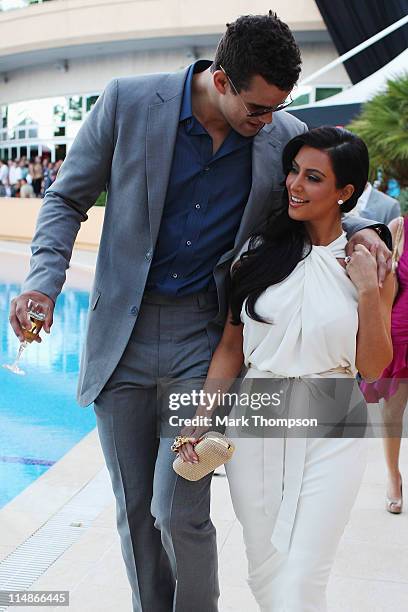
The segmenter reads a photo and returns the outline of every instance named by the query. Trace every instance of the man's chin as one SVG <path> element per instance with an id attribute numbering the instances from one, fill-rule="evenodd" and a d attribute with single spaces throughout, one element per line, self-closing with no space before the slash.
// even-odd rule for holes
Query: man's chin
<path id="1" fill-rule="evenodd" d="M 257 135 L 264 126 L 265 124 L 263 123 L 256 125 L 246 122 L 248 123 L 242 124 L 236 128 L 236 131 L 245 137 L 252 137 Z"/>

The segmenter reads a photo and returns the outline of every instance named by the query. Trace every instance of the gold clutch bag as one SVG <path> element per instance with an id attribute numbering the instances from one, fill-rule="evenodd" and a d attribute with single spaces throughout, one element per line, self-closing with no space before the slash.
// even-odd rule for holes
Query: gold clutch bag
<path id="1" fill-rule="evenodd" d="M 178 455 L 173 463 L 173 468 L 176 473 L 182 477 L 190 481 L 196 481 L 202 478 L 223 464 L 230 460 L 234 452 L 235 448 L 231 441 L 222 434 L 218 432 L 213 431 L 205 433 L 195 445 L 194 450 L 199 459 L 198 463 L 194 464 L 183 462 Z M 177 438 L 176 442 L 173 446 L 175 450 L 177 447 Z"/>

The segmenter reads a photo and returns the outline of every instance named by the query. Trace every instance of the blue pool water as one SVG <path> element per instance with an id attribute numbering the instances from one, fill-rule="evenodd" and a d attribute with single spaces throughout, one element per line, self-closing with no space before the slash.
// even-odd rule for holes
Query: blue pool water
<path id="1" fill-rule="evenodd" d="M 89 296 L 88 292 L 66 289 L 58 299 L 54 315 L 54 322 L 50 336 L 42 332 L 43 342 L 30 344 L 23 356 L 21 366 L 26 372 L 26 376 L 17 376 L 0 366 L 0 508 L 48 469 L 95 426 L 95 417 L 92 408 L 83 409 L 76 404 L 75 396 L 80 353 L 84 335 Z M 21 287 L 17 284 L 0 283 L 0 364 L 13 362 L 19 343 L 8 322 L 8 310 L 11 299 L 20 293 Z"/>

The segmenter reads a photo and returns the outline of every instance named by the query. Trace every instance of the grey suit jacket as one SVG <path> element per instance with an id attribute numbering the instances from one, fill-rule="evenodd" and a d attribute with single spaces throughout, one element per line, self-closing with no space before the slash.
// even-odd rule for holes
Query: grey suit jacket
<path id="1" fill-rule="evenodd" d="M 401 213 L 400 205 L 398 201 L 384 193 L 381 192 L 376 189 L 372 189 L 365 208 L 361 211 L 361 215 L 369 219 L 375 220 L 387 225 L 395 218 L 397 218 Z"/>
<path id="2" fill-rule="evenodd" d="M 38 290 L 55 300 L 62 289 L 74 242 L 81 223 L 87 219 L 87 211 L 106 187 L 108 193 L 104 224 L 97 261 L 94 285 L 91 294 L 86 340 L 82 356 L 77 399 L 81 405 L 88 405 L 97 397 L 121 358 L 138 314 L 162 216 L 176 137 L 186 70 L 176 73 L 148 75 L 113 80 L 101 96 L 77 136 L 53 186 L 47 191 L 39 216 L 32 246 L 31 268 L 22 291 Z M 290 138 L 306 129 L 305 125 L 285 112 L 275 113 L 273 124 L 265 127 L 253 141 L 253 180 L 250 194 L 235 241 L 235 247 L 221 257 L 214 271 L 219 301 L 219 313 L 213 325 L 223 325 L 227 308 L 225 285 L 231 259 L 246 239 L 274 208 L 280 208 L 283 174 L 281 163 L 282 148 Z M 355 220 L 348 221 L 355 231 L 368 225 Z"/>

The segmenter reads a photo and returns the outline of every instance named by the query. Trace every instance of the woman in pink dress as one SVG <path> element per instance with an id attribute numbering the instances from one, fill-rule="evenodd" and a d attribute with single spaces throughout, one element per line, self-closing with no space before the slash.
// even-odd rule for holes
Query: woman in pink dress
<path id="1" fill-rule="evenodd" d="M 386 509 L 393 514 L 401 514 L 403 505 L 402 478 L 399 468 L 399 459 L 404 411 L 408 400 L 408 217 L 395 219 L 388 225 L 392 233 L 397 263 L 396 271 L 396 280 L 398 284 L 398 289 L 392 311 L 392 320 L 391 329 L 393 344 L 393 359 L 390 365 L 384 370 L 380 379 L 374 383 L 362 383 L 361 387 L 368 402 L 377 402 L 383 398 L 384 402 L 383 416 L 386 436 L 384 440 L 384 446 L 388 475 L 386 499 Z"/>

